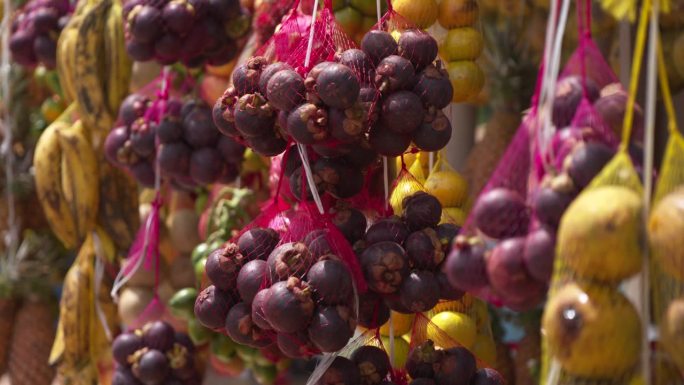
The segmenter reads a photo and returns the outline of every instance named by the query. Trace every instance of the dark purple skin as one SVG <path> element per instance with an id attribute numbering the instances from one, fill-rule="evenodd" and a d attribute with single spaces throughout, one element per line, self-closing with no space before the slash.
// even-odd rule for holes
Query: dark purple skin
<path id="1" fill-rule="evenodd" d="M 189 32 L 193 25 L 194 19 L 194 9 L 187 2 L 181 1 L 171 1 L 165 5 L 162 11 L 162 17 L 167 28 L 171 31 L 179 35 L 183 36 Z"/>
<path id="2" fill-rule="evenodd" d="M 206 185 L 214 183 L 221 177 L 223 170 L 224 160 L 219 151 L 211 147 L 206 147 L 193 151 L 190 162 L 190 175 L 197 184 Z"/>
<path id="3" fill-rule="evenodd" d="M 239 95 L 257 92 L 259 89 L 259 82 L 262 70 L 264 69 L 267 64 L 267 60 L 263 57 L 256 56 L 251 58 L 244 64 L 235 69 L 232 76 L 233 84 Z"/>
<path id="4" fill-rule="evenodd" d="M 336 55 L 336 61 L 352 69 L 360 79 L 368 79 L 374 67 L 370 57 L 363 51 L 359 49 L 348 49 Z"/>
<path id="5" fill-rule="evenodd" d="M 304 103 L 295 109 L 288 115 L 287 122 L 287 131 L 298 143 L 311 145 L 321 141 L 328 136 L 327 114 L 326 110 L 310 103 Z"/>
<path id="6" fill-rule="evenodd" d="M 596 100 L 593 106 L 594 110 L 601 118 L 602 122 L 606 124 L 613 132 L 619 135 L 621 133 L 628 99 L 628 93 L 623 90 L 619 90 L 607 95 L 603 96 Z M 642 138 L 644 117 L 641 107 L 635 104 L 634 107 L 634 112 L 632 133 L 633 137 Z"/>
<path id="7" fill-rule="evenodd" d="M 362 346 L 356 349 L 350 358 L 357 366 L 361 374 L 361 384 L 366 385 L 373 385 L 380 384 L 388 374 L 391 367 L 388 355 L 385 351 L 377 347 L 368 345 L 366 346 Z"/>
<path id="8" fill-rule="evenodd" d="M 424 342 L 410 349 L 406 361 L 405 368 L 408 374 L 413 378 L 432 378 L 434 374 L 434 365 L 440 360 L 440 352 L 435 349 L 434 342 L 428 339 Z"/>
<path id="9" fill-rule="evenodd" d="M 192 154 L 192 150 L 188 145 L 181 141 L 168 143 L 160 145 L 157 155 L 159 160 L 161 170 L 166 173 L 173 175 L 187 175 L 190 170 L 190 162 Z"/>
<path id="10" fill-rule="evenodd" d="M 453 92 L 453 87 L 445 70 L 441 66 L 429 65 L 419 74 L 413 90 L 420 98 L 426 107 L 433 107 L 437 109 L 443 109 L 451 103 Z"/>
<path id="11" fill-rule="evenodd" d="M 306 236 L 313 236 L 307 243 L 305 237 L 305 242 L 314 259 L 318 260 L 322 257 L 328 254 L 334 254 L 334 252 L 328 241 L 328 236 L 326 231 L 322 230 L 319 231 L 315 231 Z"/>
<path id="12" fill-rule="evenodd" d="M 409 262 L 404 250 L 398 243 L 383 241 L 374 244 L 368 247 L 360 256 L 360 262 L 367 282 L 370 289 L 378 293 L 385 294 L 392 294 L 398 291 L 403 281 L 409 275 Z"/>
<path id="13" fill-rule="evenodd" d="M 215 103 L 212 110 L 212 115 L 214 123 L 217 128 L 223 135 L 235 137 L 240 135 L 235 126 L 233 113 L 238 99 L 236 95 L 236 91 L 233 87 L 229 87 Z"/>
<path id="14" fill-rule="evenodd" d="M 314 152 L 322 157 L 339 158 L 349 154 L 350 152 L 354 150 L 354 143 L 339 143 L 335 141 L 331 140 L 327 140 L 320 143 L 317 143 L 311 146 Z M 329 111 L 329 118 L 331 117 L 330 113 L 331 109 Z M 332 124 L 329 125 L 332 131 Z"/>
<path id="15" fill-rule="evenodd" d="M 321 352 L 313 345 L 309 339 L 307 330 L 294 333 L 277 333 L 276 340 L 279 350 L 286 356 L 293 359 L 302 358 L 306 358 Z"/>
<path id="16" fill-rule="evenodd" d="M 225 328 L 226 332 L 231 339 L 237 343 L 254 347 L 264 347 L 272 343 L 264 334 L 259 327 L 252 322 L 250 305 L 244 302 L 240 302 L 233 306 L 228 313 L 225 322 Z"/>
<path id="17" fill-rule="evenodd" d="M 430 64 L 436 59 L 438 51 L 437 41 L 427 32 L 414 29 L 409 29 L 402 32 L 398 41 L 398 54 L 403 57 L 411 61 L 411 62 L 418 72 Z"/>
<path id="18" fill-rule="evenodd" d="M 114 341 L 112 345 L 112 353 L 113 357 L 118 364 L 125 367 L 128 367 L 132 364 L 128 362 L 128 357 L 143 347 L 143 342 L 141 337 L 134 333 L 129 332 L 120 334 Z"/>
<path id="19" fill-rule="evenodd" d="M 212 282 L 217 287 L 222 290 L 234 290 L 236 287 L 238 274 L 243 265 L 248 261 L 239 251 L 238 246 L 233 243 L 228 243 L 221 247 L 211 252 L 207 258 L 205 266 L 207 276 Z"/>
<path id="20" fill-rule="evenodd" d="M 228 163 L 224 163 L 222 172 L 220 176 L 216 181 L 216 183 L 227 184 L 233 183 L 238 176 L 239 176 L 240 172 L 239 167 L 234 164 Z"/>
<path id="21" fill-rule="evenodd" d="M 153 164 L 149 161 L 141 161 L 130 167 L 130 170 L 136 180 L 142 185 L 146 187 L 153 187 L 155 184 L 155 173 Z"/>
<path id="22" fill-rule="evenodd" d="M 391 55 L 397 54 L 398 49 L 398 45 L 392 36 L 392 35 L 387 32 L 379 30 L 371 30 L 364 36 L 361 42 L 361 48 L 370 58 L 375 65 L 376 65 L 384 58 Z"/>
<path id="23" fill-rule="evenodd" d="M 452 134 L 452 127 L 450 122 L 442 110 L 434 110 L 426 114 L 424 120 L 421 124 L 412 134 L 414 144 L 424 151 L 438 151 L 445 147 L 450 141 Z"/>
<path id="24" fill-rule="evenodd" d="M 369 142 L 372 149 L 379 154 L 384 156 L 393 157 L 402 155 L 409 147 L 411 143 L 411 137 L 408 135 L 397 134 L 395 131 L 385 128 L 385 126 L 381 124 L 377 124 L 370 129 L 369 136 Z"/>
<path id="25" fill-rule="evenodd" d="M 175 341 L 175 331 L 172 326 L 162 321 L 156 321 L 143 326 L 143 344 L 150 349 L 154 349 L 165 352 L 171 349 Z"/>
<path id="26" fill-rule="evenodd" d="M 523 257 L 529 275 L 538 281 L 546 283 L 550 282 L 554 264 L 556 237 L 554 232 L 548 228 L 542 227 L 528 234 L 525 241 L 525 249 Z"/>
<path id="27" fill-rule="evenodd" d="M 255 227 L 242 234 L 238 239 L 237 244 L 243 256 L 250 260 L 258 259 L 262 260 L 266 260 L 276 246 L 280 242 L 280 237 L 275 230 L 268 228 Z"/>
<path id="28" fill-rule="evenodd" d="M 264 312 L 264 308 L 266 301 L 270 294 L 270 288 L 263 288 L 255 295 L 252 301 L 252 310 L 251 317 L 253 323 L 263 330 L 272 330 L 272 326 L 265 317 Z"/>
<path id="29" fill-rule="evenodd" d="M 381 60 L 376 69 L 375 74 L 374 83 L 377 88 L 384 96 L 400 90 L 407 90 L 413 85 L 415 78 L 415 71 L 414 67 L 409 60 L 397 55 L 391 55 Z"/>
<path id="30" fill-rule="evenodd" d="M 327 192 L 334 197 L 340 199 L 348 199 L 360 193 L 363 189 L 365 182 L 364 175 L 360 169 L 351 167 L 345 167 L 341 169 L 341 175 L 340 180 L 343 182 L 336 185 L 331 185 L 327 186 Z"/>
<path id="31" fill-rule="evenodd" d="M 143 5 L 136 11 L 135 9 L 129 17 L 133 16 L 133 20 L 130 20 L 129 31 L 136 40 L 143 43 L 150 43 L 155 41 L 160 35 L 163 30 L 163 23 L 160 10 L 150 5 Z"/>
<path id="32" fill-rule="evenodd" d="M 306 283 L 296 278 L 292 277 L 285 281 L 276 282 L 272 285 L 268 296 L 263 307 L 264 314 L 270 325 L 278 332 L 293 333 L 304 329 L 308 327 L 313 315 L 315 306 L 311 298 L 311 290 Z"/>
<path id="33" fill-rule="evenodd" d="M 439 288 L 440 295 L 440 299 L 445 300 L 451 300 L 449 301 L 460 300 L 465 294 L 465 292 L 454 287 L 449 283 L 448 278 L 444 272 L 440 271 L 434 273 L 436 277 Z"/>
<path id="34" fill-rule="evenodd" d="M 433 228 L 425 228 L 425 229 L 413 232 L 406 239 L 404 246 L 412 267 L 419 269 L 424 269 L 432 271 L 436 269 L 441 264 L 445 258 L 445 254 L 436 232 Z"/>
<path id="35" fill-rule="evenodd" d="M 475 357 L 466 348 L 460 347 L 456 347 L 445 350 L 441 356 L 435 369 L 434 378 L 436 385 L 468 385 L 475 374 L 477 369 Z"/>
<path id="36" fill-rule="evenodd" d="M 309 269 L 306 280 L 313 291 L 313 297 L 316 302 L 327 305 L 335 305 L 348 303 L 353 291 L 353 284 L 351 275 L 346 265 L 341 261 L 329 259 L 331 260 L 323 260 L 316 263 Z"/>
<path id="37" fill-rule="evenodd" d="M 276 116 L 272 108 L 261 94 L 256 93 L 254 94 L 246 94 L 239 98 L 235 106 L 234 112 L 235 126 L 239 133 L 246 138 L 261 137 L 274 132 L 274 128 Z"/>
<path id="38" fill-rule="evenodd" d="M 298 73 L 293 70 L 282 70 L 272 75 L 268 81 L 267 86 L 267 91 L 266 95 L 269 102 L 277 109 L 285 111 L 290 111 L 300 104 L 304 102 L 305 93 L 304 80 Z"/>
<path id="39" fill-rule="evenodd" d="M 460 227 L 454 224 L 448 223 L 442 223 L 437 226 L 435 230 L 442 246 L 442 248 L 445 253 L 449 253 L 452 249 L 453 242 L 455 238 L 458 234 L 461 229 Z"/>
<path id="40" fill-rule="evenodd" d="M 208 40 L 207 35 L 207 30 L 203 23 L 193 23 L 193 26 L 189 33 L 183 38 L 183 47 L 181 51 L 181 56 L 185 65 L 192 68 L 197 67 L 203 63 L 204 59 L 202 53 Z"/>
<path id="41" fill-rule="evenodd" d="M 562 128 L 570 125 L 575 115 L 576 111 L 584 96 L 584 80 L 579 76 L 569 76 L 558 81 L 556 85 L 555 95 L 552 108 L 552 122 L 558 128 Z M 600 95 L 600 91 L 597 85 L 588 77 L 586 79 L 586 92 L 589 102 L 593 103 Z"/>
<path id="42" fill-rule="evenodd" d="M 502 241 L 491 251 L 487 260 L 487 271 L 491 287 L 507 299 L 514 301 L 520 301 L 527 298 L 529 294 L 539 292 L 545 285 L 531 277 L 527 270 L 524 258 L 526 239 L 525 237 L 508 238 Z"/>
<path id="43" fill-rule="evenodd" d="M 267 260 L 271 281 L 273 282 L 285 280 L 292 276 L 299 277 L 303 276 L 314 262 L 313 257 L 304 243 L 300 242 L 289 242 L 276 247 L 270 254 Z"/>
<path id="44" fill-rule="evenodd" d="M 160 123 L 157 126 L 156 132 L 160 142 L 163 144 L 175 142 L 182 140 L 183 134 L 183 126 L 180 120 L 175 117 L 164 117 Z"/>
<path id="45" fill-rule="evenodd" d="M 566 162 L 566 170 L 577 189 L 582 189 L 588 185 L 592 180 L 614 156 L 614 151 L 605 145 L 597 142 L 589 142 L 579 146 L 574 149 L 570 156 L 570 160 Z"/>
<path id="46" fill-rule="evenodd" d="M 364 237 L 367 225 L 367 221 L 365 215 L 360 211 L 353 208 L 348 208 L 350 209 L 338 210 L 333 217 L 333 222 L 351 245 Z"/>
<path id="47" fill-rule="evenodd" d="M 420 191 L 405 198 L 402 203 L 403 211 L 402 218 L 406 223 L 410 231 L 417 231 L 429 227 L 436 227 L 441 219 L 442 210 L 441 203 L 433 196 L 424 192 Z"/>
<path id="48" fill-rule="evenodd" d="M 404 305 L 401 297 L 397 293 L 392 295 L 385 295 L 384 298 L 385 303 L 392 311 L 404 314 L 414 314 L 414 312 Z"/>
<path id="49" fill-rule="evenodd" d="M 117 367 L 112 378 L 112 385 L 143 385 L 135 376 L 130 369 L 128 369 L 121 367 Z"/>
<path id="50" fill-rule="evenodd" d="M 239 49 L 236 41 L 231 39 L 223 39 L 223 42 L 218 51 L 214 53 L 207 57 L 207 64 L 214 66 L 219 66 L 225 64 L 229 62 L 235 58 L 239 52 Z"/>
<path id="51" fill-rule="evenodd" d="M 147 385 L 156 384 L 160 384 L 167 376 L 170 370 L 169 362 L 166 356 L 161 352 L 157 350 L 150 350 L 141 356 L 137 366 L 134 366 L 133 370 L 140 381 Z"/>
<path id="52" fill-rule="evenodd" d="M 230 293 L 222 291 L 211 285 L 204 289 L 198 296 L 196 300 L 194 309 L 195 315 L 199 322 L 206 327 L 214 330 L 223 329 L 226 316 L 231 307 L 236 303 L 235 299 Z"/>
<path id="53" fill-rule="evenodd" d="M 284 175 L 289 178 L 297 168 L 300 168 L 302 164 L 300 155 L 299 154 L 297 146 L 292 146 L 287 149 L 285 154 L 283 155 L 284 165 Z"/>
<path id="54" fill-rule="evenodd" d="M 345 161 L 349 164 L 358 168 L 365 168 L 372 164 L 378 160 L 378 153 L 372 149 L 369 142 L 365 138 L 361 138 L 359 141 L 354 144 L 354 150 L 347 155 L 343 157 Z"/>
<path id="55" fill-rule="evenodd" d="M 159 37 L 154 44 L 155 57 L 160 61 L 164 62 L 173 63 L 178 60 L 181 54 L 183 41 L 182 38 L 177 35 L 170 33 L 166 33 Z"/>
<path id="56" fill-rule="evenodd" d="M 35 36 L 33 32 L 25 30 L 18 30 L 11 35 L 9 47 L 12 54 L 12 59 L 21 65 L 31 66 L 36 65 L 36 59 L 33 47 Z"/>
<path id="57" fill-rule="evenodd" d="M 453 249 L 449 255 L 443 268 L 451 285 L 456 288 L 465 291 L 476 291 L 488 285 L 489 283 L 486 269 L 485 252 L 485 247 L 480 243 L 473 244 L 469 242 L 463 237 L 457 237 L 454 243 Z"/>
<path id="58" fill-rule="evenodd" d="M 309 340 L 322 352 L 334 352 L 338 351 L 344 347 L 353 335 L 356 327 L 356 322 L 353 316 L 352 310 L 348 307 L 340 305 L 341 306 L 320 306 L 315 310 L 308 329 Z"/>
<path id="59" fill-rule="evenodd" d="M 35 54 L 38 61 L 44 64 L 47 68 L 52 69 L 56 67 L 56 59 L 57 41 L 47 35 L 38 35 L 35 39 L 33 43 L 33 49 Z"/>
<path id="60" fill-rule="evenodd" d="M 262 71 L 259 79 L 258 86 L 259 92 L 263 95 L 267 95 L 267 87 L 268 83 L 272 76 L 282 70 L 294 70 L 289 64 L 281 62 L 276 62 L 266 66 Z"/>
<path id="61" fill-rule="evenodd" d="M 331 63 L 322 70 L 316 78 L 316 84 L 315 88 L 317 95 L 327 106 L 342 109 L 350 108 L 358 99 L 360 88 L 359 80 L 353 70 L 345 65 L 337 63 Z"/>
<path id="62" fill-rule="evenodd" d="M 536 217 L 540 222 L 553 228 L 557 228 L 560 222 L 561 217 L 574 198 L 574 194 L 557 191 L 550 187 L 542 187 L 537 193 L 534 200 L 534 212 Z"/>
<path id="63" fill-rule="evenodd" d="M 152 44 L 144 43 L 133 40 L 128 40 L 125 45 L 126 51 L 133 61 L 143 62 L 151 60 L 154 56 L 154 47 Z"/>
<path id="64" fill-rule="evenodd" d="M 208 0 L 208 12 L 214 17 L 225 23 L 230 21 L 238 16 L 239 16 L 241 10 L 239 1 L 235 0 L 224 1 L 222 0 Z"/>
<path id="65" fill-rule="evenodd" d="M 312 171 L 319 176 L 324 183 L 329 184 L 336 185 L 344 181 L 342 178 L 343 169 L 347 167 L 340 159 L 332 158 L 320 158 L 314 163 Z"/>
<path id="66" fill-rule="evenodd" d="M 122 166 L 126 164 L 126 159 L 123 157 L 120 158 L 118 154 L 128 139 L 129 135 L 127 127 L 123 126 L 112 129 L 105 140 L 104 148 L 105 150 L 105 155 L 108 160 L 115 165 Z"/>
<path id="67" fill-rule="evenodd" d="M 316 385 L 357 385 L 361 383 L 360 374 L 357 366 L 350 360 L 341 356 L 337 356 L 331 364 L 322 375 L 320 379 L 316 383 Z"/>
<path id="68" fill-rule="evenodd" d="M 471 380 L 470 385 L 505 385 L 505 382 L 502 376 L 495 370 L 491 368 L 482 368 L 477 371 Z"/>
<path id="69" fill-rule="evenodd" d="M 435 383 L 433 379 L 427 378 L 415 378 L 408 384 L 411 385 L 435 385 Z"/>
<path id="70" fill-rule="evenodd" d="M 219 138 L 220 134 L 213 122 L 212 112 L 209 106 L 203 103 L 197 106 L 185 116 L 183 120 L 184 132 L 184 140 L 194 148 L 198 148 L 215 145 Z"/>
<path id="71" fill-rule="evenodd" d="M 241 165 L 245 150 L 245 147 L 230 137 L 226 136 L 221 136 L 218 143 L 216 148 L 221 154 L 223 158 L 226 162 L 231 163 L 235 165 Z"/>
<path id="72" fill-rule="evenodd" d="M 418 270 L 412 272 L 404 279 L 398 295 L 405 307 L 415 313 L 427 311 L 433 308 L 439 302 L 440 294 L 439 285 L 433 273 L 429 271 L 424 271 Z"/>
<path id="73" fill-rule="evenodd" d="M 119 109 L 119 117 L 124 125 L 129 126 L 139 118 L 143 117 L 150 101 L 147 97 L 139 94 L 131 94 L 123 100 Z"/>
<path id="74" fill-rule="evenodd" d="M 397 216 L 392 216 L 378 221 L 368 228 L 365 237 L 366 244 L 369 246 L 382 241 L 391 241 L 399 244 L 403 244 L 409 234 L 408 226 Z"/>
<path id="75" fill-rule="evenodd" d="M 264 156 L 271 157 L 275 156 L 283 152 L 287 146 L 287 141 L 273 133 L 271 133 L 261 136 L 246 138 L 247 143 L 250 147 L 253 150 L 257 153 Z"/>
<path id="76" fill-rule="evenodd" d="M 312 195 L 303 167 L 298 167 L 289 178 L 289 183 L 291 192 L 297 200 L 307 200 L 311 199 Z M 317 191 L 319 195 L 322 195 L 325 190 L 325 185 L 317 174 L 313 173 L 313 180 Z"/>
<path id="77" fill-rule="evenodd" d="M 381 121 L 383 125 L 396 134 L 407 135 L 412 133 L 420 127 L 424 120 L 426 112 L 419 97 L 415 93 L 408 91 L 398 91 L 389 95 L 383 100 L 382 109 Z"/>
<path id="78" fill-rule="evenodd" d="M 496 239 L 501 239 L 525 234 L 527 232 L 530 218 L 529 214 L 529 210 L 523 198 L 515 191 L 505 188 L 494 188 L 480 196 L 472 211 L 472 215 L 478 229 L 487 236 Z"/>
<path id="79" fill-rule="evenodd" d="M 257 259 L 249 262 L 242 267 L 237 278 L 237 289 L 243 301 L 250 304 L 261 287 L 270 286 L 270 281 L 268 280 L 267 267 L 267 263 L 263 260 Z"/>
<path id="80" fill-rule="evenodd" d="M 179 332 L 175 332 L 175 342 L 180 345 L 186 348 L 188 352 L 188 354 L 193 354 L 195 351 L 195 345 L 187 334 Z"/>
<path id="81" fill-rule="evenodd" d="M 363 327 L 370 329 L 375 329 L 386 323 L 389 319 L 390 315 L 390 310 L 385 303 L 381 296 L 371 291 L 366 291 L 368 292 L 359 295 L 359 307 L 358 324 Z"/>
<path id="82" fill-rule="evenodd" d="M 37 33 L 47 33 L 54 29 L 58 29 L 58 22 L 59 14 L 55 8 L 39 8 L 34 11 L 32 15 L 33 21 L 33 27 Z"/>
<path id="83" fill-rule="evenodd" d="M 333 108 L 328 109 L 328 123 L 331 136 L 341 142 L 346 143 L 352 143 L 358 140 L 368 127 L 368 116 L 365 110 L 361 104 L 357 103 L 350 108 L 344 110 Z"/>

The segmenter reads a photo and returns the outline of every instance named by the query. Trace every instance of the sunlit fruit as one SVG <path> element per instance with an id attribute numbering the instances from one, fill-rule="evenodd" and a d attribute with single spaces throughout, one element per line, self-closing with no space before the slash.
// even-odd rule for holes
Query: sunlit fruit
<path id="1" fill-rule="evenodd" d="M 439 346 L 441 341 L 446 342 L 444 337 L 445 335 L 454 341 L 469 349 L 473 347 L 476 340 L 477 332 L 477 328 L 475 322 L 468 315 L 457 312 L 446 311 L 434 315 L 431 319 L 431 324 L 428 324 L 427 331 L 427 336 Z"/>
<path id="2" fill-rule="evenodd" d="M 684 226 L 684 190 L 678 190 L 666 196 L 658 202 L 651 214 L 648 227 L 649 233 L 649 239 L 654 259 L 659 264 L 660 270 L 676 278 L 681 281 L 684 281 L 684 252 L 680 246 L 681 236 Z"/>
<path id="3" fill-rule="evenodd" d="M 477 59 L 481 54 L 483 47 L 483 39 L 481 33 L 473 27 L 462 27 L 449 30 L 443 43 L 442 42 L 441 53 L 445 56 L 444 59 L 448 61 L 471 60 Z"/>
<path id="4" fill-rule="evenodd" d="M 470 61 L 457 61 L 448 63 L 447 68 L 454 91 L 453 98 L 453 102 L 457 103 L 465 101 L 478 94 L 484 85 L 484 73 L 477 63 Z"/>
<path id="5" fill-rule="evenodd" d="M 436 0 L 397 0 L 392 2 L 392 5 L 395 11 L 412 23 L 421 29 L 425 29 L 432 25 L 437 20 L 438 14 L 438 6 Z"/>
<path id="6" fill-rule="evenodd" d="M 394 331 L 394 336 L 399 336 L 410 332 L 412 328 L 415 316 L 412 314 L 403 314 L 398 312 L 392 311 L 391 314 Z M 389 336 L 389 321 L 380 327 L 380 334 L 385 336 Z"/>
<path id="7" fill-rule="evenodd" d="M 479 13 L 479 8 L 477 2 L 473 0 L 442 0 L 439 5 L 438 12 L 438 21 L 441 26 L 447 29 L 451 29 L 457 27 L 468 26 L 472 25 L 477 21 Z"/>

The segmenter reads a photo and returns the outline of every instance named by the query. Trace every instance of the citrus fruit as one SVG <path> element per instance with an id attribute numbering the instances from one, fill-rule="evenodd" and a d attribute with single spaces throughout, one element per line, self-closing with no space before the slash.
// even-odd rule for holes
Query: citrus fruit
<path id="1" fill-rule="evenodd" d="M 451 29 L 457 27 L 469 26 L 474 24 L 477 20 L 479 14 L 479 10 L 477 2 L 473 0 L 442 0 L 438 8 L 438 21 L 441 26 L 447 29 Z"/>
<path id="2" fill-rule="evenodd" d="M 434 307 L 430 313 L 431 316 L 442 312 L 449 311 L 468 313 L 470 312 L 473 304 L 473 296 L 467 293 L 460 299 L 455 301 L 443 301 L 439 303 Z"/>
<path id="3" fill-rule="evenodd" d="M 335 12 L 335 18 L 339 24 L 348 35 L 353 35 L 359 32 L 362 28 L 363 16 L 359 11 L 355 9 L 350 6 L 347 6 Z"/>
<path id="4" fill-rule="evenodd" d="M 439 313 L 431 318 L 432 323 L 427 326 L 427 337 L 432 340 L 439 346 L 440 340 L 444 341 L 444 334 L 467 349 L 472 349 L 477 335 L 477 328 L 475 323 L 470 317 L 463 313 L 446 311 Z"/>
<path id="5" fill-rule="evenodd" d="M 452 102 L 462 102 L 478 94 L 484 85 L 484 73 L 477 63 L 470 61 L 457 61 L 448 63 L 447 68 L 454 91 Z"/>
<path id="6" fill-rule="evenodd" d="M 425 183 L 425 188 L 428 193 L 434 196 L 439 200 L 443 207 L 459 207 L 463 205 L 467 197 L 468 189 L 467 181 L 461 175 L 454 171 L 450 170 L 438 171 L 430 173 Z"/>
<path id="7" fill-rule="evenodd" d="M 483 361 L 483 365 L 491 365 L 496 363 L 496 345 L 493 339 L 490 335 L 479 333 L 476 337 L 472 352 L 479 360 Z"/>
<path id="8" fill-rule="evenodd" d="M 405 314 L 392 311 L 391 314 L 394 330 L 394 335 L 399 336 L 410 332 L 412 328 L 414 318 L 414 314 Z M 380 327 L 380 334 L 385 336 L 389 336 L 389 321 Z"/>
<path id="9" fill-rule="evenodd" d="M 462 226 L 465 222 L 467 215 L 463 209 L 458 207 L 444 207 L 442 214 L 442 219 L 440 223 L 450 223 L 454 224 L 458 226 Z"/>
<path id="10" fill-rule="evenodd" d="M 438 6 L 436 0 L 395 0 L 392 4 L 395 11 L 418 27 L 424 29 L 435 23 L 438 15 Z"/>
<path id="11" fill-rule="evenodd" d="M 394 367 L 404 367 L 409 351 L 409 343 L 402 337 L 394 337 Z M 385 349 L 389 356 L 390 346 L 389 341 L 390 343 L 389 337 L 381 336 L 381 340 Z"/>
<path id="12" fill-rule="evenodd" d="M 446 61 L 473 60 L 479 57 L 483 49 L 483 39 L 481 33 L 477 30 L 471 27 L 462 27 L 449 30 L 443 43 L 441 52 Z"/>

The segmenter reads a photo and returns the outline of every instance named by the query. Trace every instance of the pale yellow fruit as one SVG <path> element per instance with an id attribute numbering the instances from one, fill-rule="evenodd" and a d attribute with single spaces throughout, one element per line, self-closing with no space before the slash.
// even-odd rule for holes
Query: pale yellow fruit
<path id="1" fill-rule="evenodd" d="M 479 31 L 471 27 L 462 27 L 449 30 L 444 41 L 443 42 L 440 51 L 446 61 L 475 60 L 480 56 L 484 46 L 482 35 Z"/>
<path id="2" fill-rule="evenodd" d="M 179 209 L 181 210 L 174 211 L 168 219 L 167 224 L 171 241 L 180 253 L 190 253 L 197 244 L 201 242 L 197 231 L 198 227 L 199 217 L 195 211 L 191 209 Z"/>
<path id="3" fill-rule="evenodd" d="M 656 205 L 651 214 L 648 227 L 650 244 L 653 257 L 658 263 L 662 271 L 673 276 L 680 281 L 684 281 L 684 249 L 681 244 L 682 238 L 684 231 L 684 190 L 678 190 L 666 196 Z"/>
<path id="4" fill-rule="evenodd" d="M 469 349 L 472 349 L 477 335 L 477 328 L 475 322 L 466 314 L 455 312 L 442 312 L 435 315 L 431 318 L 431 324 L 428 324 L 427 331 L 427 337 L 436 343 L 436 345 L 442 346 L 448 342 L 444 339 L 445 335 L 450 339 Z"/>
<path id="5" fill-rule="evenodd" d="M 393 311 L 391 313 L 392 321 L 394 329 L 394 336 L 399 336 L 411 332 L 415 316 L 412 314 L 405 314 Z M 380 327 L 380 334 L 385 336 L 389 336 L 389 321 Z"/>
<path id="6" fill-rule="evenodd" d="M 676 364 L 680 370 L 684 370 L 684 296 L 671 302 L 660 324 L 660 340 L 663 347 L 670 357 Z"/>
<path id="7" fill-rule="evenodd" d="M 430 311 L 429 315 L 434 315 L 442 312 L 449 311 L 465 313 L 470 313 L 474 300 L 473 296 L 466 293 L 461 299 L 453 301 L 441 301 Z"/>
<path id="8" fill-rule="evenodd" d="M 131 326 L 131 325 L 136 326 L 139 317 L 152 300 L 154 295 L 152 289 L 147 287 L 142 287 L 130 286 L 124 288 L 120 293 L 118 305 L 118 315 L 124 325 Z"/>
<path id="9" fill-rule="evenodd" d="M 440 223 L 450 223 L 454 224 L 458 226 L 463 226 L 466 220 L 467 215 L 464 209 L 459 207 L 443 207 L 442 213 L 442 217 Z"/>
<path id="10" fill-rule="evenodd" d="M 434 196 L 439 200 L 443 207 L 459 207 L 463 205 L 467 199 L 468 189 L 467 181 L 461 175 L 454 171 L 450 170 L 436 171 L 429 174 L 425 182 L 425 186 L 426 192 Z"/>
<path id="11" fill-rule="evenodd" d="M 395 11 L 418 27 L 424 29 L 434 24 L 438 16 L 438 3 L 434 0 L 396 0 L 391 3 Z"/>
<path id="12" fill-rule="evenodd" d="M 581 277 L 616 283 L 635 274 L 641 269 L 643 244 L 642 198 L 630 189 L 620 186 L 606 186 L 586 190 L 575 199 L 562 217 L 558 232 L 557 248 L 559 257 Z"/>
<path id="13" fill-rule="evenodd" d="M 439 10 L 438 21 L 441 26 L 447 29 L 458 27 L 469 26 L 475 24 L 479 15 L 479 10 L 478 3 L 473 0 L 442 0 L 439 5 Z"/>
<path id="14" fill-rule="evenodd" d="M 542 325 L 548 344 L 549 353 L 560 362 L 563 369 L 572 375 L 601 378 L 616 378 L 633 369 L 640 356 L 641 329 L 639 316 L 634 307 L 620 292 L 610 287 L 570 283 L 563 287 L 549 300 L 543 316 Z"/>
<path id="15" fill-rule="evenodd" d="M 394 367 L 404 367 L 406 362 L 409 351 L 409 342 L 402 337 L 394 337 Z M 381 341 L 389 356 L 390 346 L 390 341 L 389 337 L 381 336 Z"/>
<path id="16" fill-rule="evenodd" d="M 492 336 L 485 334 L 479 333 L 476 337 L 472 352 L 478 359 L 482 361 L 484 366 L 487 366 L 495 364 L 497 355 L 496 352 L 496 345 L 494 340 Z"/>
<path id="17" fill-rule="evenodd" d="M 458 103 L 463 102 L 475 96 L 480 92 L 484 85 L 484 73 L 477 63 L 467 60 L 461 61 L 449 62 L 447 66 L 447 70 L 454 90 L 452 100 L 453 102 Z"/>

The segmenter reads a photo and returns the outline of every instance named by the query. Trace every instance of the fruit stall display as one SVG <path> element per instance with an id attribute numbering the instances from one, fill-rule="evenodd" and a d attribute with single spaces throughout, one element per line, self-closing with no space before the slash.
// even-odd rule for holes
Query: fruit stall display
<path id="1" fill-rule="evenodd" d="M 573 385 L 680 384 L 684 382 L 684 258 L 681 251 L 684 147 L 676 115 L 684 45 L 681 2 L 443 0 L 2 0 L 0 83 L 1 190 L 0 225 L 0 384 L 209 385 L 220 383 L 340 385 Z M 462 164 L 449 164 L 453 143 L 468 137 L 471 128 L 476 141 Z M 476 109 L 479 127 L 465 127 L 461 119 Z M 618 33 L 635 22 L 634 43 Z M 628 83 L 617 80 L 627 67 L 632 73 Z"/>

